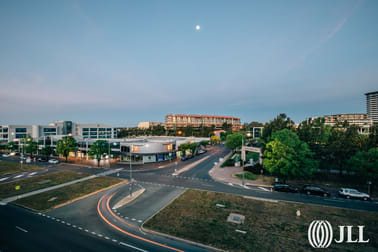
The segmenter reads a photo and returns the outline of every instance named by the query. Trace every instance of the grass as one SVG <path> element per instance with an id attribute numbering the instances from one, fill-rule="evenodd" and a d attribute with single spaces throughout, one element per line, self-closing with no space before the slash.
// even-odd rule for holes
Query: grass
<path id="1" fill-rule="evenodd" d="M 42 167 L 37 165 L 25 164 L 23 164 L 23 169 L 21 170 L 19 162 L 1 161 L 0 164 L 0 176 L 10 174 L 26 171 L 36 170 L 37 169 L 41 169 Z"/>
<path id="2" fill-rule="evenodd" d="M 17 181 L 1 184 L 0 185 L 0 198 L 5 198 L 26 193 L 40 189 L 49 187 L 67 182 L 89 176 L 88 174 L 79 173 L 71 171 L 62 171 L 58 172 L 49 174 L 36 177 L 29 178 Z M 20 190 L 15 190 L 15 186 L 20 186 Z"/>
<path id="3" fill-rule="evenodd" d="M 122 181 L 121 179 L 108 177 L 98 177 L 70 185 L 57 189 L 49 191 L 28 197 L 20 199 L 13 203 L 26 207 L 34 209 L 38 211 L 46 211 L 64 203 L 69 202 L 75 199 L 86 195 L 91 193 L 118 183 Z"/>
<path id="4" fill-rule="evenodd" d="M 244 179 L 249 180 L 254 180 L 258 179 L 259 176 L 249 172 L 245 172 L 244 177 Z M 243 177 L 241 173 L 237 173 L 239 174 L 235 174 L 235 176 L 241 179 L 243 178 L 241 177 Z"/>
<path id="5" fill-rule="evenodd" d="M 276 203 L 249 199 L 237 195 L 195 190 L 188 190 L 147 222 L 144 227 L 160 232 L 205 244 L 230 251 L 311 251 L 307 236 L 308 225 L 314 220 L 327 220 L 333 225 L 335 238 L 340 234 L 336 230 L 337 225 L 365 225 L 364 238 L 371 241 L 367 244 L 350 244 L 344 243 L 340 244 L 332 243 L 329 250 L 350 251 L 378 251 L 378 214 L 369 212 L 351 210 L 305 204 L 281 202 Z M 245 215 L 245 223 L 240 225 L 225 222 L 230 212 Z M 236 229 L 247 231 L 247 235 L 235 232 Z M 301 210 L 301 217 L 296 217 L 296 210 Z M 217 202 L 226 206 L 224 208 L 216 207 Z M 353 236 L 357 236 L 357 229 Z"/>

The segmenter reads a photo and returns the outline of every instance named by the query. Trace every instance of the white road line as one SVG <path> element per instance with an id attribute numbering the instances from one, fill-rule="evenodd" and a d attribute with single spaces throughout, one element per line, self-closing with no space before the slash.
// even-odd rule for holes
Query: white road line
<path id="1" fill-rule="evenodd" d="M 19 178 L 23 176 L 24 176 L 24 174 L 20 174 L 20 175 L 13 177 L 15 178 Z"/>
<path id="2" fill-rule="evenodd" d="M 99 237 L 103 237 L 103 235 L 102 234 L 98 234 Z"/>
<path id="3" fill-rule="evenodd" d="M 20 227 L 16 226 L 16 228 L 26 233 L 28 232 L 28 231 Z"/>
<path id="4" fill-rule="evenodd" d="M 33 172 L 29 174 L 29 176 L 33 176 L 33 175 L 37 174 L 37 172 Z"/>
<path id="5" fill-rule="evenodd" d="M 90 232 L 94 235 L 96 235 L 96 232 Z"/>
<path id="6" fill-rule="evenodd" d="M 52 220 L 55 220 L 55 217 L 51 217 Z"/>
<path id="7" fill-rule="evenodd" d="M 260 189 L 264 191 L 271 191 L 263 187 L 257 187 Z"/>
<path id="8" fill-rule="evenodd" d="M 72 225 L 73 229 L 74 228 L 78 227 L 76 225 Z"/>
<path id="9" fill-rule="evenodd" d="M 228 183 L 228 185 L 233 186 L 233 184 L 232 183 Z"/>
<path id="10" fill-rule="evenodd" d="M 89 230 L 85 229 L 85 232 L 89 232 Z"/>
<path id="11" fill-rule="evenodd" d="M 65 221 L 61 221 L 61 223 L 65 224 Z"/>
<path id="12" fill-rule="evenodd" d="M 80 227 L 77 228 L 80 230 L 82 230 L 82 228 Z"/>
<path id="13" fill-rule="evenodd" d="M 0 182 L 8 179 L 10 177 L 3 177 L 5 178 L 1 178 L 0 181 Z"/>
<path id="14" fill-rule="evenodd" d="M 71 224 L 70 223 L 66 223 L 66 225 L 71 226 Z"/>
<path id="15" fill-rule="evenodd" d="M 117 240 L 113 239 L 112 240 L 113 242 L 117 242 Z"/>
<path id="16" fill-rule="evenodd" d="M 104 238 L 108 240 L 111 239 L 109 237 L 105 236 Z"/>
<path id="17" fill-rule="evenodd" d="M 129 219 L 129 217 L 125 217 L 125 219 Z"/>
<path id="18" fill-rule="evenodd" d="M 143 222 L 141 221 L 143 220 L 138 220 L 139 223 Z"/>
<path id="19" fill-rule="evenodd" d="M 120 242 L 119 244 L 124 246 L 132 248 L 138 251 L 147 252 L 147 251 L 131 245 L 129 244 L 125 244 L 127 243 Z"/>
<path id="20" fill-rule="evenodd" d="M 136 219 L 134 218 L 132 218 L 132 221 L 136 221 Z"/>

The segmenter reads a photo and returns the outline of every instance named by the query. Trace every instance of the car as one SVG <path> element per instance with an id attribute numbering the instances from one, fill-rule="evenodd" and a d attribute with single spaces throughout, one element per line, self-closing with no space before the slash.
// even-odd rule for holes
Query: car
<path id="1" fill-rule="evenodd" d="M 303 187 L 302 192 L 308 195 L 318 195 L 326 197 L 329 197 L 330 195 L 330 193 L 324 189 L 319 187 L 310 185 L 307 185 Z"/>
<path id="2" fill-rule="evenodd" d="M 41 157 L 37 159 L 39 162 L 48 162 L 48 159 L 44 157 Z"/>
<path id="3" fill-rule="evenodd" d="M 200 151 L 199 149 L 197 153 L 199 154 L 203 154 L 207 152 L 207 150 L 201 149 Z"/>
<path id="4" fill-rule="evenodd" d="M 52 159 L 48 160 L 48 163 L 54 164 L 58 164 L 59 162 L 60 161 L 55 159 Z"/>
<path id="5" fill-rule="evenodd" d="M 182 158 L 181 156 L 181 161 L 185 161 L 189 159 L 185 156 L 183 156 Z"/>
<path id="6" fill-rule="evenodd" d="M 10 157 L 9 153 L 5 153 L 1 155 L 3 156 L 1 157 Z"/>
<path id="7" fill-rule="evenodd" d="M 187 158 L 190 159 L 194 157 L 193 155 L 188 155 Z"/>
<path id="8" fill-rule="evenodd" d="M 287 184 L 281 183 L 275 183 L 273 189 L 276 191 L 286 192 L 290 192 L 297 193 L 298 192 L 298 188 L 295 187 Z"/>
<path id="9" fill-rule="evenodd" d="M 348 188 L 341 188 L 338 193 L 340 197 L 343 197 L 348 199 L 352 198 L 357 199 L 361 199 L 367 201 L 365 200 L 370 200 L 370 196 L 368 194 L 357 191 L 359 190 Z"/>

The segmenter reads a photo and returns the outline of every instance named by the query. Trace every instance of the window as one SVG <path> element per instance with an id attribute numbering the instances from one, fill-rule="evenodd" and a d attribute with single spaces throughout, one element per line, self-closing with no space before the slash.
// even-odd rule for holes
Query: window
<path id="1" fill-rule="evenodd" d="M 85 131 L 89 131 L 89 128 L 83 128 L 83 133 Z"/>
<path id="2" fill-rule="evenodd" d="M 22 138 L 26 137 L 26 134 L 17 134 L 16 133 L 15 138 Z"/>
<path id="3" fill-rule="evenodd" d="M 8 128 L 3 128 L 3 132 L 6 133 L 8 132 Z"/>
<path id="4" fill-rule="evenodd" d="M 56 132 L 56 128 L 45 128 L 44 127 L 43 132 L 48 133 L 55 133 Z"/>
<path id="5" fill-rule="evenodd" d="M 91 132 L 96 131 L 97 131 L 97 128 L 90 128 L 90 130 Z"/>
<path id="6" fill-rule="evenodd" d="M 14 130 L 18 133 L 22 133 L 25 132 L 26 134 L 27 130 L 26 128 L 17 128 Z"/>

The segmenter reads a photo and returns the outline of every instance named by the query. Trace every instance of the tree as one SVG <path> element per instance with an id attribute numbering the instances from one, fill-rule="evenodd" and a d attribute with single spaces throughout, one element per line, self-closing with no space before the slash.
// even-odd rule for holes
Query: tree
<path id="1" fill-rule="evenodd" d="M 166 134 L 166 130 L 165 130 L 164 126 L 160 125 L 156 125 L 156 126 L 151 127 L 151 135 L 162 136 Z"/>
<path id="2" fill-rule="evenodd" d="M 92 144 L 90 148 L 89 155 L 93 158 L 97 159 L 98 164 L 98 168 L 100 166 L 100 162 L 103 155 L 107 153 L 109 148 L 109 144 L 107 141 L 103 140 L 98 140 Z"/>
<path id="3" fill-rule="evenodd" d="M 214 135 L 215 136 L 211 136 L 210 139 L 211 144 L 219 144 L 220 142 L 220 138 L 219 137 Z"/>
<path id="4" fill-rule="evenodd" d="M 225 122 L 222 124 L 222 129 L 226 131 L 231 131 L 232 129 L 232 124 L 227 124 L 229 123 Z"/>
<path id="5" fill-rule="evenodd" d="M 371 148 L 371 149 L 367 151 L 363 151 L 359 152 L 349 159 L 347 163 L 348 170 L 356 172 L 357 175 L 367 180 L 374 181 L 378 180 L 378 148 Z"/>
<path id="6" fill-rule="evenodd" d="M 61 155 L 65 157 L 67 163 L 68 156 L 70 152 L 75 152 L 77 149 L 77 143 L 75 139 L 71 136 L 65 136 L 61 138 L 63 139 L 58 140 L 57 143 L 56 149 L 56 153 Z"/>
<path id="7" fill-rule="evenodd" d="M 18 149 L 19 147 L 18 142 L 10 142 L 6 145 L 6 149 L 10 151 L 14 151 Z"/>
<path id="8" fill-rule="evenodd" d="M 332 165 L 339 170 L 339 174 L 342 175 L 346 163 L 350 157 L 354 155 L 361 150 L 358 143 L 359 139 L 358 127 L 354 125 L 349 126 L 344 124 L 342 125 L 338 124 L 331 128 L 331 134 L 325 147 L 326 152 L 325 161 L 328 162 L 328 165 Z"/>
<path id="9" fill-rule="evenodd" d="M 185 142 L 187 143 L 180 144 L 179 149 L 180 151 L 184 153 L 184 156 L 186 151 L 186 150 L 190 150 L 192 154 L 194 154 L 196 149 L 198 145 L 199 144 L 195 143 Z"/>
<path id="10" fill-rule="evenodd" d="M 206 147 L 209 143 L 209 141 L 205 140 L 203 140 L 199 143 L 203 146 Z"/>
<path id="11" fill-rule="evenodd" d="M 50 146 L 46 146 L 42 148 L 41 151 L 42 155 L 46 157 L 47 159 L 52 153 L 53 155 L 53 148 Z"/>
<path id="12" fill-rule="evenodd" d="M 239 147 L 241 147 L 243 139 L 244 139 L 245 142 L 245 138 L 243 134 L 239 133 L 234 133 L 230 135 L 227 135 L 226 140 L 226 147 L 232 150 L 234 150 Z"/>
<path id="13" fill-rule="evenodd" d="M 28 138 L 26 142 L 26 144 L 24 148 L 24 150 L 25 152 L 31 154 L 29 155 L 33 156 L 33 154 L 37 152 L 38 148 L 38 146 L 37 142 L 34 141 L 30 138 Z"/>
<path id="14" fill-rule="evenodd" d="M 265 144 L 269 142 L 270 140 L 270 138 L 274 132 L 284 129 L 293 129 L 294 122 L 288 117 L 287 118 L 286 114 L 282 113 L 283 114 L 278 115 L 275 119 L 271 121 L 264 126 L 261 138 L 261 143 Z"/>
<path id="15" fill-rule="evenodd" d="M 272 139 L 266 146 L 264 153 L 263 167 L 272 174 L 276 175 L 284 179 L 295 177 L 310 177 L 318 165 L 318 162 L 312 158 L 313 153 L 310 150 L 307 144 L 299 139 L 298 135 L 292 131 L 287 129 L 283 129 L 272 134 L 271 139 Z"/>

